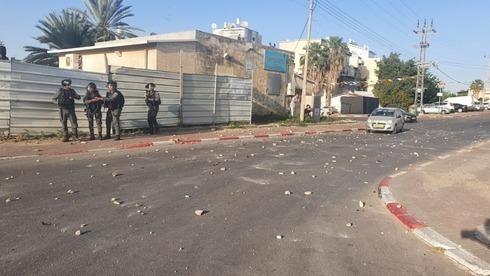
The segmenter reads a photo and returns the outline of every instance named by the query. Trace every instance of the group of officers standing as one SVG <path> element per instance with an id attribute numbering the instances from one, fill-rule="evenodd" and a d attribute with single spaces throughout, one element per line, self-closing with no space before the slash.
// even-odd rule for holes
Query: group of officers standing
<path id="1" fill-rule="evenodd" d="M 114 136 L 114 140 L 121 140 L 121 130 L 120 117 L 125 102 L 123 94 L 117 88 L 117 82 L 113 81 L 109 81 L 106 86 L 107 90 L 105 97 L 100 94 L 95 83 L 91 82 L 86 86 L 86 93 L 83 99 L 90 132 L 89 140 L 95 140 L 94 123 L 94 118 L 96 123 L 98 132 L 98 138 L 102 140 L 111 138 L 111 131 Z M 68 121 L 70 121 L 74 141 L 79 141 L 77 117 L 75 111 L 75 100 L 80 100 L 81 96 L 71 87 L 72 82 L 69 78 L 61 81 L 62 87 L 53 95 L 53 102 L 59 106 L 60 118 L 63 130 L 63 142 L 69 141 Z M 148 114 L 147 118 L 150 134 L 158 133 L 159 127 L 156 119 L 161 101 L 159 93 L 155 89 L 156 85 L 153 83 L 149 83 L 144 87 L 146 88 L 145 101 L 148 108 Z M 102 136 L 102 108 L 106 109 L 106 135 Z"/>

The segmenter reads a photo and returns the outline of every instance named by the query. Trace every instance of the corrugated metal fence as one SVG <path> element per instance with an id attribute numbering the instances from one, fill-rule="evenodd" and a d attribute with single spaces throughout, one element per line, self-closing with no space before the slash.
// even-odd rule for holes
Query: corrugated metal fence
<path id="1" fill-rule="evenodd" d="M 247 79 L 232 78 L 228 77 L 195 75 L 186 74 L 184 77 L 183 87 L 185 92 L 183 96 L 183 123 L 191 125 L 202 124 L 216 123 L 220 124 L 232 121 L 250 121 L 251 107 L 252 102 L 251 93 L 251 81 Z"/>
<path id="2" fill-rule="evenodd" d="M 184 74 L 182 76 L 178 73 L 120 67 L 110 68 L 110 74 L 104 74 L 29 64 L 14 61 L 0 62 L 0 130 L 5 136 L 27 131 L 34 133 L 44 132 L 51 133 L 58 131 L 60 127 L 58 108 L 51 100 L 55 91 L 59 89 L 61 80 L 67 78 L 73 79 L 72 87 L 83 97 L 86 85 L 90 82 L 96 83 L 102 96 L 105 96 L 105 84 L 109 78 L 118 82 L 118 89 L 125 95 L 125 105 L 121 118 L 123 129 L 147 128 L 145 97 L 145 85 L 150 82 L 155 83 L 162 99 L 162 103 L 158 117 L 159 124 L 165 126 L 175 126 L 181 123 L 187 125 L 226 123 L 233 121 L 251 122 L 251 80 L 231 77 L 211 76 Z M 88 124 L 84 112 L 84 106 L 81 100 L 76 102 L 76 108 L 80 131 L 88 131 Z"/>

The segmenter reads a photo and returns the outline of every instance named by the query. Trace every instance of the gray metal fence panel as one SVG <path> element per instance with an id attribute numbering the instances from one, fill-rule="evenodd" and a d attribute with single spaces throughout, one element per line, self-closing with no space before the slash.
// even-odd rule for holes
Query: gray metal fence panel
<path id="1" fill-rule="evenodd" d="M 147 119 L 147 108 L 145 102 L 145 96 L 146 90 L 145 85 L 151 82 L 156 84 L 155 90 L 159 92 L 162 101 L 157 118 L 158 124 L 165 126 L 175 126 L 179 124 L 180 92 L 180 74 L 178 73 L 150 70 L 121 67 L 111 67 L 111 71 L 112 79 L 118 83 L 118 89 L 125 95 L 125 105 L 121 117 L 122 127 L 131 129 L 138 128 L 145 128 L 148 126 Z"/>
<path id="2" fill-rule="evenodd" d="M 11 66 L 9 62 L 0 62 L 0 138 L 3 134 L 5 136 L 9 136 L 10 114 L 10 78 Z"/>
<path id="3" fill-rule="evenodd" d="M 247 122 L 251 122 L 251 80 L 232 77 L 214 76 L 208 76 L 189 74 L 184 74 L 183 83 L 183 95 L 182 104 L 183 112 L 182 119 L 184 124 L 192 125 L 205 124 L 221 124 L 233 121 Z"/>
<path id="4" fill-rule="evenodd" d="M 42 132 L 55 133 L 62 129 L 59 120 L 59 108 L 52 101 L 53 94 L 60 88 L 61 79 L 72 78 L 72 87 L 83 97 L 86 92 L 86 85 L 90 82 L 96 83 L 100 93 L 104 96 L 106 91 L 105 84 L 109 78 L 118 82 L 119 89 L 124 95 L 126 100 L 121 119 L 123 129 L 147 128 L 147 111 L 144 99 L 146 90 L 145 85 L 150 82 L 155 83 L 162 99 L 158 118 L 159 125 L 170 126 L 178 125 L 182 102 L 182 123 L 190 125 L 224 123 L 235 121 L 250 122 L 251 116 L 251 80 L 232 77 L 220 77 L 190 74 L 185 74 L 182 87 L 179 73 L 120 67 L 111 67 L 109 74 L 97 73 L 66 69 L 23 63 L 15 61 L 0 62 L 0 130 L 7 134 L 16 134 L 26 131 L 37 133 Z M 85 115 L 83 102 L 79 99 L 76 103 L 76 110 L 80 131 L 88 131 L 88 123 Z"/>
<path id="5" fill-rule="evenodd" d="M 60 130 L 59 113 L 59 108 L 52 100 L 53 95 L 61 86 L 61 80 L 67 78 L 72 79 L 72 87 L 77 93 L 83 97 L 87 83 L 94 82 L 100 87 L 104 87 L 107 80 L 107 75 L 103 74 L 74 70 L 62 69 L 53 67 L 30 64 L 12 61 L 11 64 L 9 96 L 10 104 L 10 134 L 16 134 L 26 131 L 38 133 L 39 132 L 55 133 Z M 78 119 L 79 129 L 82 131 L 88 131 L 88 124 L 84 112 L 84 106 L 81 100 L 76 100 L 76 112 Z"/>

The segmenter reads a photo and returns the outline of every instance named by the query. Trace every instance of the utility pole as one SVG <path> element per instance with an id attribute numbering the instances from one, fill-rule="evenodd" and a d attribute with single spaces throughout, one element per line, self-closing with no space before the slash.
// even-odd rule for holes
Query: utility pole
<path id="1" fill-rule="evenodd" d="M 487 81 L 485 87 L 486 90 L 490 90 L 490 56 L 488 55 L 483 56 L 487 59 L 488 59 L 488 72 Z"/>
<path id="2" fill-rule="evenodd" d="M 424 86 L 425 66 L 426 66 L 425 61 L 426 48 L 429 47 L 429 43 L 427 41 L 427 34 L 437 33 L 433 28 L 433 24 L 432 19 L 429 27 L 427 24 L 425 19 L 422 27 L 417 22 L 417 30 L 413 30 L 415 34 L 422 34 L 422 38 L 420 44 L 420 51 L 419 62 L 417 68 L 417 78 L 415 92 L 415 99 L 414 104 L 418 107 L 423 105 Z"/>
<path id="3" fill-rule="evenodd" d="M 305 57 L 303 77 L 302 92 L 300 104 L 300 121 L 304 121 L 304 115 L 305 101 L 304 97 L 306 96 L 307 88 L 307 79 L 308 65 L 309 53 L 311 34 L 311 26 L 313 7 L 313 0 L 309 0 L 309 11 L 308 26 L 307 35 L 306 52 Z"/>

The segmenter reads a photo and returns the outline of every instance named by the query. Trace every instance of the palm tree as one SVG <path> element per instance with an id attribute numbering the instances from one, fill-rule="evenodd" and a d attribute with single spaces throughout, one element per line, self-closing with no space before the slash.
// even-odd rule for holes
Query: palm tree
<path id="1" fill-rule="evenodd" d="M 350 53 L 347 44 L 343 42 L 341 37 L 329 37 L 324 43 L 326 48 L 328 49 L 328 59 L 327 61 L 329 70 L 327 75 L 326 98 L 326 103 L 328 107 L 331 104 L 332 92 L 338 84 L 338 80 L 343 69 L 346 61 L 347 56 L 351 54 Z"/>
<path id="2" fill-rule="evenodd" d="M 326 75 L 328 70 L 329 70 L 327 61 L 328 59 L 328 52 L 322 43 L 312 42 L 309 48 L 309 58 L 308 62 L 309 66 L 306 73 L 307 78 L 314 80 L 315 84 L 315 87 L 320 87 L 326 80 Z M 304 66 L 305 62 L 305 56 L 300 57 L 300 64 Z"/>
<path id="3" fill-rule="evenodd" d="M 473 81 L 470 86 L 470 91 L 472 91 L 472 95 L 476 96 L 478 99 L 481 98 L 481 92 L 484 90 L 485 86 L 484 81 L 480 79 L 477 79 Z"/>
<path id="4" fill-rule="evenodd" d="M 25 46 L 24 49 L 30 53 L 24 60 L 25 62 L 53 66 L 58 66 L 58 54 L 48 54 L 48 50 L 62 49 L 92 45 L 90 26 L 85 15 L 69 10 L 62 10 L 61 15 L 54 12 L 51 13 L 43 20 L 38 21 L 40 25 L 34 26 L 41 31 L 42 35 L 34 38 L 40 43 L 48 46 L 48 48 L 29 46 Z"/>
<path id="5" fill-rule="evenodd" d="M 131 32 L 133 31 L 143 31 L 131 26 L 121 20 L 135 15 L 130 12 L 131 6 L 122 6 L 123 0 L 86 0 L 84 1 L 89 13 L 89 18 L 94 30 L 94 41 L 96 42 L 135 37 L 137 36 Z"/>
<path id="6" fill-rule="evenodd" d="M 337 82 L 343 69 L 347 57 L 350 53 L 348 49 L 347 44 L 342 42 L 342 38 L 338 37 L 330 37 L 327 39 L 322 39 L 320 43 L 311 43 L 309 51 L 309 59 L 308 61 L 311 66 L 307 71 L 307 77 L 314 80 L 317 88 L 324 86 L 326 90 L 325 96 L 326 98 L 326 105 L 330 106 L 332 92 L 337 84 Z M 304 64 L 304 56 L 300 60 L 300 64 Z"/>

